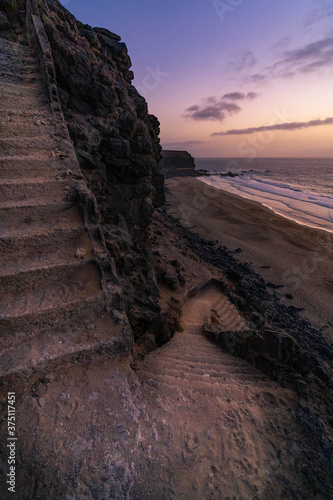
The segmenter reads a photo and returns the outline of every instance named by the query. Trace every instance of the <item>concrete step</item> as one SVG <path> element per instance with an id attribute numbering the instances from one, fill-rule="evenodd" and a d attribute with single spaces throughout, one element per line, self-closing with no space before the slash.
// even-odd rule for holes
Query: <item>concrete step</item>
<path id="1" fill-rule="evenodd" d="M 22 238 L 34 236 L 41 236 L 50 233 L 51 230 L 64 230 L 81 228 L 83 224 L 81 212 L 78 206 L 71 203 L 56 203 L 54 204 L 35 206 L 11 207 L 0 210 L 0 220 L 5 222 L 0 229 L 0 238 Z"/>
<path id="2" fill-rule="evenodd" d="M 0 319 L 25 316 L 34 314 L 37 312 L 55 309 L 61 306 L 79 302 L 89 297 L 94 297 L 101 293 L 100 275 L 99 270 L 93 262 L 79 262 L 76 266 L 54 266 L 47 269 L 43 269 L 20 273 L 14 275 L 4 276 L 0 277 Z"/>

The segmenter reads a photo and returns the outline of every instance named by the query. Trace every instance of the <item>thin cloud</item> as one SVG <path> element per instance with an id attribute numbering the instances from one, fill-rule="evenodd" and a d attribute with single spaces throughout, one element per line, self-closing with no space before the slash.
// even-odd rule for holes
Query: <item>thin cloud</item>
<path id="1" fill-rule="evenodd" d="M 253 100 L 260 96 L 260 94 L 250 91 L 252 92 L 248 92 L 247 96 L 246 94 L 246 99 Z"/>
<path id="2" fill-rule="evenodd" d="M 216 121 L 224 121 L 228 116 L 241 111 L 240 106 L 234 101 L 254 100 L 260 95 L 252 91 L 245 94 L 241 92 L 231 92 L 225 94 L 219 99 L 213 96 L 201 100 L 201 103 L 196 105 L 191 106 L 185 110 L 184 117 L 198 121 L 203 121 L 207 120 Z"/>
<path id="3" fill-rule="evenodd" d="M 272 45 L 271 49 L 274 51 L 278 51 L 285 50 L 290 44 L 292 40 L 292 38 L 291 36 L 287 36 L 282 38 Z"/>
<path id="4" fill-rule="evenodd" d="M 228 65 L 230 69 L 236 72 L 248 72 L 252 70 L 256 66 L 257 62 L 257 58 L 255 57 L 253 52 L 249 50 L 245 50 L 247 51 L 243 51 L 236 55 L 233 59 L 228 62 Z"/>
<path id="5" fill-rule="evenodd" d="M 308 44 L 300 48 L 291 50 L 285 50 L 280 58 L 272 65 L 266 68 L 264 72 L 248 75 L 245 80 L 248 83 L 265 83 L 270 79 L 278 77 L 281 78 L 292 78 L 299 74 L 304 74 L 317 73 L 329 69 L 333 69 L 333 36 L 328 36 L 324 38 Z"/>
<path id="6" fill-rule="evenodd" d="M 333 16 L 333 5 L 328 3 L 327 3 L 311 11 L 306 18 L 304 25 L 307 28 L 317 24 L 324 20 L 325 21 L 329 21 Z"/>
<path id="7" fill-rule="evenodd" d="M 296 122 L 277 124 L 273 125 L 256 127 L 252 127 L 244 129 L 231 129 L 224 132 L 216 132 L 210 135 L 215 136 L 240 135 L 251 134 L 259 132 L 274 131 L 290 131 L 313 127 L 320 126 L 329 125 L 333 125 L 333 117 L 329 117 L 323 120 L 318 119 L 305 122 Z"/>
<path id="8" fill-rule="evenodd" d="M 254 92 L 249 92 L 246 94 L 239 92 L 230 92 L 232 93 L 227 93 L 222 96 L 222 99 L 229 100 L 244 100 L 246 99 L 253 100 L 259 96 L 260 95 Z"/>
<path id="9" fill-rule="evenodd" d="M 244 83 L 248 83 L 261 84 L 261 85 L 269 83 L 268 82 L 268 76 L 262 73 L 258 73 L 244 77 Z"/>
<path id="10" fill-rule="evenodd" d="M 204 141 L 192 140 L 187 140 L 189 141 L 175 142 L 167 143 L 163 143 L 163 148 L 166 149 L 172 147 L 184 147 L 194 145 L 205 144 L 205 142 Z"/>

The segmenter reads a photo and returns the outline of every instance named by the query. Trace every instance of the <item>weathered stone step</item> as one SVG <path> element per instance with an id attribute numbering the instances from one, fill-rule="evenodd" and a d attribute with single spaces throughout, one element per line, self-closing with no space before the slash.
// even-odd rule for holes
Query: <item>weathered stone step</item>
<path id="1" fill-rule="evenodd" d="M 17 345 L 21 343 L 29 342 L 31 338 L 38 337 L 48 336 L 53 334 L 61 337 L 63 332 L 75 332 L 79 327 L 83 326 L 86 330 L 90 332 L 94 330 L 91 325 L 94 325 L 96 318 L 104 315 L 105 311 L 105 299 L 103 293 L 101 293 L 68 303 L 64 303 L 56 308 L 44 310 L 37 310 L 33 313 L 22 316 L 3 318 L 0 322 L 0 350 L 8 347 L 8 344 Z"/>
<path id="2" fill-rule="evenodd" d="M 63 331 L 54 331 L 52 327 L 43 334 L 30 339 L 28 343 L 22 343 L 19 345 L 8 345 L 6 349 L 0 352 L 0 378 L 22 372 L 25 374 L 43 369 L 47 369 L 50 364 L 57 362 L 58 365 L 72 361 L 77 361 L 84 356 L 88 360 L 92 356 L 96 357 L 110 356 L 110 353 L 116 354 L 125 344 L 122 327 L 113 323 L 106 313 L 100 313 L 98 318 L 96 314 L 89 326 L 89 329 L 82 325 L 78 324 L 75 329 L 69 330 L 69 326 Z"/>
<path id="3" fill-rule="evenodd" d="M 248 385 L 251 389 L 256 388 L 267 387 L 267 381 L 254 379 L 253 380 L 249 379 L 244 380 L 244 377 L 238 379 L 218 380 L 220 381 L 213 380 L 208 377 L 206 381 L 197 380 L 193 381 L 182 379 L 168 375 L 146 373 L 140 371 L 137 373 L 138 377 L 144 384 L 152 386 L 158 387 L 158 384 L 167 384 L 175 389 L 175 388 L 179 388 L 183 390 L 187 390 L 196 391 L 208 396 L 215 397 L 222 397 L 226 394 L 230 394 L 230 386 L 234 385 L 234 386 L 246 388 Z"/>
<path id="4" fill-rule="evenodd" d="M 176 353 L 171 355 L 167 355 L 172 359 L 179 360 L 179 361 L 183 360 L 190 364 L 192 363 L 196 364 L 199 361 L 204 357 L 205 361 L 209 355 L 209 359 L 212 364 L 216 363 L 220 363 L 219 362 L 221 358 L 220 356 L 221 352 L 223 354 L 221 350 L 220 350 L 214 354 L 210 355 L 207 353 L 194 352 L 191 349 L 191 353 L 186 353 L 180 349 L 180 353 L 178 356 Z"/>
<path id="5" fill-rule="evenodd" d="M 40 70 L 26 74 L 20 74 L 13 71 L 8 70 L 5 70 L 1 71 L 1 77 L 0 82 L 19 84 L 29 84 L 38 82 L 42 84 L 42 77 L 39 71 Z"/>
<path id="6" fill-rule="evenodd" d="M 184 348 L 184 351 L 187 352 L 189 347 L 193 348 L 202 349 L 207 349 L 210 351 L 212 346 L 217 351 L 217 347 L 204 336 L 204 334 L 198 335 L 194 335 L 190 334 L 183 332 L 185 333 L 180 333 L 175 335 L 172 340 L 172 343 L 168 343 L 165 347 L 169 349 L 180 348 Z"/>
<path id="7" fill-rule="evenodd" d="M 17 207 L 17 203 L 24 202 L 32 203 L 32 200 L 40 200 L 44 202 L 44 204 L 46 199 L 50 203 L 65 201 L 72 201 L 76 199 L 77 195 L 76 191 L 68 185 L 68 181 L 63 181 L 33 182 L 5 180 L 0 178 L 0 209 L 7 206 L 11 206 L 14 201 Z"/>
<path id="8" fill-rule="evenodd" d="M 261 375 L 261 378 L 254 375 L 241 372 L 229 374 L 226 372 L 218 374 L 202 373 L 193 373 L 179 372 L 167 369 L 162 369 L 161 373 L 157 373 L 141 370 L 139 376 L 140 378 L 145 377 L 154 379 L 157 375 L 157 380 L 169 382 L 172 381 L 175 385 L 182 386 L 184 382 L 190 385 L 194 389 L 198 387 L 198 390 L 203 390 L 205 386 L 209 388 L 211 386 L 216 387 L 219 385 L 228 384 L 234 385 L 242 384 L 252 386 L 252 383 L 256 385 L 260 383 L 267 383 L 267 379 Z"/>
<path id="9" fill-rule="evenodd" d="M 212 310 L 217 316 L 219 320 L 218 328 L 225 331 L 233 331 L 242 330 L 246 329 L 246 321 L 238 311 L 235 306 L 231 303 L 227 297 L 222 297 L 212 305 Z"/>
<path id="10" fill-rule="evenodd" d="M 61 259 L 70 259 L 78 248 L 83 248 L 87 250 L 86 258 L 91 258 L 90 247 L 90 239 L 82 221 L 82 225 L 74 229 L 65 229 L 55 230 L 51 228 L 45 234 L 39 235 L 33 235 L 3 238 L 0 241 L 0 274 L 11 272 L 10 269 L 15 269 L 20 272 L 28 262 L 33 266 L 38 262 L 48 262 L 55 258 L 56 263 Z M 13 255 L 17 256 L 13 262 Z"/>
<path id="11" fill-rule="evenodd" d="M 54 309 L 62 305 L 80 301 L 88 297 L 93 297 L 101 293 L 100 274 L 98 269 L 94 263 L 90 262 L 85 262 L 77 265 L 54 267 L 44 270 L 22 273 L 12 276 L 0 277 L 0 319 L 30 315 L 40 311 Z"/>
<path id="12" fill-rule="evenodd" d="M 216 311 L 218 316 L 220 320 L 223 325 L 232 324 L 237 324 L 243 322 L 244 324 L 244 321 L 237 312 L 231 309 L 227 308 L 225 309 L 214 309 L 214 311 Z"/>
<path id="13" fill-rule="evenodd" d="M 231 355 L 224 354 L 221 350 L 221 357 L 219 361 L 216 358 L 215 362 L 211 362 L 210 358 L 202 360 L 202 359 L 195 362 L 190 362 L 172 357 L 163 356 L 163 360 L 160 356 L 157 360 L 158 365 L 162 364 L 163 366 L 178 369 L 184 371 L 189 371 L 197 369 L 201 371 L 208 370 L 219 372 L 222 368 L 231 371 L 235 369 L 248 370 L 251 365 L 243 360 L 236 358 Z M 150 355 L 148 360 L 141 363 L 147 368 L 152 367 L 155 362 L 154 358 Z"/>
<path id="14" fill-rule="evenodd" d="M 12 61 L 17 62 L 21 62 L 21 64 L 37 64 L 37 60 L 33 53 L 29 47 L 24 47 L 22 52 L 22 45 L 18 45 L 15 47 L 4 47 L 0 40 L 0 44 L 2 51 L 0 58 L 0 63 L 4 64 L 5 63 L 9 63 Z"/>
<path id="15" fill-rule="evenodd" d="M 19 43 L 10 41 L 4 37 L 0 37 L 0 44 L 3 53 L 14 53 L 15 51 L 20 54 L 26 54 L 31 55 L 32 52 L 30 46 L 27 44 Z"/>
<path id="16" fill-rule="evenodd" d="M 0 137 L 0 145 L 1 157 L 6 157 L 10 155 L 26 155 L 26 154 L 38 152 L 38 156 L 41 153 L 50 155 L 55 148 L 56 150 L 56 139 L 48 134 L 25 138 L 19 137 Z"/>
<path id="17" fill-rule="evenodd" d="M 36 72 L 40 70 L 39 65 L 37 60 L 30 55 L 22 56 L 13 54 L 12 56 L 5 56 L 0 59 L 0 69 L 1 73 L 7 70 L 21 74 L 27 74 L 32 72 Z"/>
<path id="18" fill-rule="evenodd" d="M 9 121 L 14 121 L 31 124 L 35 120 L 45 120 L 51 123 L 50 114 L 48 110 L 35 109 L 27 110 L 14 109 L 12 105 L 10 108 L 0 108 L 0 123 L 5 124 Z"/>
<path id="19" fill-rule="evenodd" d="M 29 206 L 23 207 L 13 207 L 0 210 L 0 220 L 6 221 L 6 224 L 0 228 L 0 238 L 35 236 L 49 234 L 50 230 L 67 229 L 74 229 L 82 227 L 82 216 L 79 207 L 70 203 L 58 203 L 33 207 Z"/>
<path id="20" fill-rule="evenodd" d="M 192 371 L 188 371 L 169 367 L 161 363 L 158 366 L 158 374 L 162 374 L 165 376 L 169 376 L 195 383 L 196 381 L 209 383 L 209 381 L 217 382 L 231 381 L 242 378 L 246 379 L 246 383 L 252 381 L 267 380 L 262 374 L 257 375 L 253 373 L 250 366 L 243 369 L 235 369 L 228 371 L 221 364 L 221 370 L 217 371 L 203 368 L 203 369 L 194 368 Z M 150 374 L 153 379 L 156 372 L 142 366 L 139 370 Z"/>
<path id="21" fill-rule="evenodd" d="M 203 325 L 198 326 L 192 325 L 194 326 L 186 327 L 186 332 L 192 335 L 201 336 L 203 335 Z"/>
<path id="22" fill-rule="evenodd" d="M 77 194 L 75 190 L 65 189 L 61 189 L 60 185 L 58 190 L 50 190 L 50 199 L 44 198 L 43 196 L 36 194 L 36 196 L 27 198 L 17 196 L 17 199 L 9 200 L 0 202 L 0 211 L 6 209 L 10 208 L 29 207 L 34 211 L 37 206 L 37 208 L 45 206 L 45 204 L 51 205 L 52 204 L 60 204 L 63 202 L 69 206 L 68 203 L 71 204 L 77 200 Z M 14 191 L 13 195 L 15 196 L 15 191 Z M 46 190 L 47 193 L 47 187 Z"/>
<path id="23" fill-rule="evenodd" d="M 27 110 L 41 110 L 47 111 L 49 108 L 49 102 L 47 97 L 39 95 L 33 96 L 16 95 L 6 93 L 5 95 L 1 95 L 0 91 L 0 105 L 2 110 L 10 109 L 11 105 L 13 108 L 13 101 L 15 101 L 15 106 L 22 111 Z"/>
<path id="24" fill-rule="evenodd" d="M 49 238 L 33 238 L 0 240 L 0 276 L 7 276 L 29 271 L 29 272 L 37 270 L 46 269 L 51 266 L 72 265 L 76 265 L 79 261 L 84 259 L 89 260 L 93 258 L 93 248 L 91 240 L 87 231 L 83 229 L 76 231 L 60 231 L 56 232 Z M 15 260 L 12 259 L 15 254 Z"/>
<path id="25" fill-rule="evenodd" d="M 45 97 L 45 92 L 41 85 L 38 84 L 24 85 L 13 84 L 1 81 L 0 82 L 0 94 L 1 98 L 8 96 L 16 97 L 16 96 L 20 97 L 43 98 Z"/>
<path id="26" fill-rule="evenodd" d="M 49 179 L 58 175 L 59 171 L 63 170 L 65 162 L 58 157 L 52 157 L 52 159 L 49 154 L 46 157 L 42 158 L 32 155 L 10 157 L 2 158 L 0 156 L 0 178 L 23 179 L 31 180 L 35 178 L 44 177 L 45 179 Z"/>
<path id="27" fill-rule="evenodd" d="M 29 119 L 25 122 L 20 120 L 19 122 L 11 117 L 7 120 L 1 120 L 0 125 L 0 138 L 17 137 L 25 138 L 45 136 L 47 134 L 51 135 L 55 133 L 55 127 L 51 125 L 45 120 L 40 120 L 37 118 L 33 120 Z"/>

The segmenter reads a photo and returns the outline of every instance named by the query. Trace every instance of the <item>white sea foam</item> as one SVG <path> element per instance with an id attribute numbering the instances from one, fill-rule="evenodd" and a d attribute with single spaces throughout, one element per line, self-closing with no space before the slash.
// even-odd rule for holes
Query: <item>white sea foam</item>
<path id="1" fill-rule="evenodd" d="M 310 191 L 303 190 L 295 186 L 290 185 L 273 181 L 268 181 L 256 178 L 244 176 L 234 177 L 223 177 L 218 176 L 200 177 L 198 179 L 205 183 L 222 190 L 259 202 L 281 216 L 307 226 L 333 232 L 333 199 L 329 197 L 319 195 Z"/>

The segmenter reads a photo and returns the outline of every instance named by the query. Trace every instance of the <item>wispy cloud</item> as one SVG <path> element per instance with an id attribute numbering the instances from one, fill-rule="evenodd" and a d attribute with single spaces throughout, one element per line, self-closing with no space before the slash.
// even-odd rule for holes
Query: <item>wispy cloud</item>
<path id="1" fill-rule="evenodd" d="M 294 122 L 278 124 L 266 126 L 254 127 L 247 128 L 243 129 L 232 129 L 222 132 L 216 132 L 210 135 L 215 136 L 240 135 L 251 134 L 259 132 L 274 131 L 290 131 L 313 127 L 327 125 L 333 125 L 333 117 L 329 117 L 323 120 L 318 119 L 305 122 Z"/>
<path id="2" fill-rule="evenodd" d="M 218 121 L 223 121 L 228 116 L 241 111 L 241 107 L 234 101 L 254 100 L 260 95 L 252 91 L 245 94 L 241 92 L 231 92 L 225 94 L 219 99 L 214 96 L 202 99 L 200 104 L 194 105 L 186 109 L 183 116 L 197 121 L 203 121 L 207 120 Z"/>
<path id="3" fill-rule="evenodd" d="M 234 58 L 228 62 L 228 65 L 231 70 L 238 72 L 247 72 L 251 71 L 255 67 L 257 63 L 257 59 L 252 51 L 248 50 L 246 50 L 241 52 L 234 56 Z"/>
<path id="4" fill-rule="evenodd" d="M 279 51 L 287 49 L 287 48 L 290 44 L 292 40 L 292 38 L 291 36 L 287 36 L 280 39 L 272 45 L 271 49 L 274 51 Z"/>
<path id="5" fill-rule="evenodd" d="M 327 3 L 323 5 L 322 5 L 311 11 L 309 13 L 305 20 L 305 27 L 310 27 L 321 22 L 322 21 L 329 21 L 331 17 L 332 19 L 333 17 L 333 7 L 332 3 Z"/>
<path id="6" fill-rule="evenodd" d="M 274 74 L 278 76 L 293 75 L 297 73 L 307 73 L 314 72 L 326 67 L 333 67 L 333 37 L 328 37 L 308 44 L 301 48 L 293 50 L 284 51 L 284 57 L 278 61 L 268 69 Z"/>
<path id="7" fill-rule="evenodd" d="M 328 36 L 307 44 L 300 48 L 289 50 L 284 50 L 274 64 L 265 68 L 262 71 L 247 75 L 242 79 L 246 83 L 265 84 L 275 78 L 292 78 L 297 75 L 301 75 L 313 73 L 317 73 L 333 69 L 333 36 Z"/>
<path id="8" fill-rule="evenodd" d="M 246 94 L 245 94 L 241 92 L 230 92 L 232 93 L 227 93 L 222 96 L 222 99 L 231 100 L 244 100 L 246 99 L 253 100 L 260 95 L 254 92 L 249 92 Z"/>
<path id="9" fill-rule="evenodd" d="M 164 149 L 166 149 L 174 147 L 186 147 L 194 145 L 205 144 L 205 142 L 204 141 L 192 140 L 188 140 L 186 141 L 177 142 L 163 143 L 162 145 Z"/>

